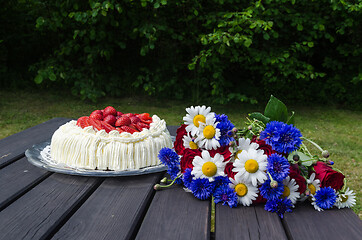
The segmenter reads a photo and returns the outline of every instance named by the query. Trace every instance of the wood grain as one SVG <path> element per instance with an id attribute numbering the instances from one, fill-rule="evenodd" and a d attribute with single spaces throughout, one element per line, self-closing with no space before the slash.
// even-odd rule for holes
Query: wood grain
<path id="1" fill-rule="evenodd" d="M 100 186 L 80 208 L 53 237 L 53 239 L 129 239 L 133 238 L 134 233 L 142 220 L 153 195 L 153 185 L 161 179 L 162 173 L 151 174 L 129 177 L 109 178 L 104 181 Z"/>
<path id="2" fill-rule="evenodd" d="M 34 186 L 47 177 L 51 175 L 51 173 L 47 171 L 40 168 L 34 166 L 29 163 L 25 157 L 17 161 L 0 170 L 0 211 L 13 201 L 28 191 Z"/>
<path id="3" fill-rule="evenodd" d="M 175 239 L 189 240 L 193 239 L 197 240 L 208 239 L 210 238 L 210 201 L 202 201 L 197 199 L 190 193 L 185 192 L 181 187 L 177 186 L 174 187 L 157 191 L 138 233 L 136 239 Z"/>
<path id="4" fill-rule="evenodd" d="M 63 118 L 55 118 L 48 121 L 35 126 L 0 140 L 0 168 L 1 168 L 15 161 L 24 156 L 25 151 L 29 148 L 35 144 L 39 143 L 51 138 L 55 130 L 61 125 L 65 123 L 71 119 Z"/>
<path id="5" fill-rule="evenodd" d="M 59 174 L 53 174 L 2 211 L 0 213 L 0 239 L 8 240 L 11 239 L 44 239 L 56 229 L 79 205 L 92 191 L 97 185 L 98 179 L 92 178 L 78 177 Z"/>
<path id="6" fill-rule="evenodd" d="M 309 203 L 304 203 L 296 206 L 292 213 L 285 214 L 283 221 L 286 228 L 286 231 L 291 239 L 297 240 L 308 239 L 328 240 L 335 239 L 362 239 L 362 222 L 352 210 L 347 208 L 341 209 L 332 209 L 319 212 Z"/>
<path id="7" fill-rule="evenodd" d="M 278 239 L 276 240 L 288 239 L 285 233 L 281 222 L 277 214 L 266 211 L 263 205 L 259 205 L 247 207 L 241 206 L 240 205 L 236 208 L 230 208 L 230 207 L 218 204 L 216 205 L 215 220 L 215 239 L 227 239 L 229 240 L 236 239 L 240 240 L 245 239 Z"/>

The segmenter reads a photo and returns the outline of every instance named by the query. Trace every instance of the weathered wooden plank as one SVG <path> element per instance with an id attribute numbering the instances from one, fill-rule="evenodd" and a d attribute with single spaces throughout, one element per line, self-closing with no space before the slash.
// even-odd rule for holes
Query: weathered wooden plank
<path id="1" fill-rule="evenodd" d="M 201 240 L 210 238 L 210 201 L 202 201 L 197 199 L 190 193 L 185 192 L 180 186 L 175 186 L 167 189 L 157 191 L 138 233 L 135 239 L 186 239 L 190 240 L 192 239 Z"/>
<path id="2" fill-rule="evenodd" d="M 288 238 L 285 233 L 281 222 L 277 214 L 266 211 L 263 205 L 259 205 L 247 207 L 239 206 L 236 208 L 232 208 L 217 203 L 215 214 L 215 239 L 226 239 L 230 240 L 235 239 L 241 240 L 242 239 L 277 239 L 279 240 Z"/>
<path id="3" fill-rule="evenodd" d="M 303 239 L 311 239 L 311 238 L 320 240 L 341 239 L 362 239 L 362 222 L 352 210 L 347 208 L 343 209 L 333 209 L 320 212 L 316 211 L 310 204 L 304 203 L 296 206 L 292 213 L 285 214 L 283 221 L 289 237 L 294 240 Z"/>
<path id="4" fill-rule="evenodd" d="M 56 129 L 61 125 L 70 120 L 65 118 L 55 118 L 20 132 L 0 140 L 0 168 L 1 168 L 14 161 L 24 156 L 24 152 L 33 145 L 40 142 L 50 139 Z"/>
<path id="5" fill-rule="evenodd" d="M 60 174 L 53 174 L 43 181 L 16 201 L 0 212 L 0 239 L 8 240 L 11 239 L 44 239 L 61 225 L 63 221 L 69 217 L 79 206 L 94 190 L 99 184 L 100 180 L 95 178 L 69 176 Z"/>
<path id="6" fill-rule="evenodd" d="M 51 175 L 51 173 L 47 171 L 34 166 L 29 163 L 25 157 L 11 164 L 0 170 L 0 211 L 13 201 L 29 190 L 38 183 L 47 177 Z"/>
<path id="7" fill-rule="evenodd" d="M 54 236 L 53 239 L 127 239 L 131 239 L 139 226 L 140 221 L 143 219 L 146 209 L 150 202 L 154 191 L 153 186 L 163 176 L 163 172 L 145 175 L 114 178 L 107 178 L 90 197 L 70 219 L 65 224 Z"/>

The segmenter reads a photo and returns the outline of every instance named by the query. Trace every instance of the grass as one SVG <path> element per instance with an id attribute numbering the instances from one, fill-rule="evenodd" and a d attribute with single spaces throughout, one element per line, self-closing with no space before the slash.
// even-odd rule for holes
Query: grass
<path id="1" fill-rule="evenodd" d="M 88 115 L 94 110 L 103 108 L 110 105 L 123 112 L 147 112 L 157 115 L 166 120 L 169 125 L 178 125 L 182 123 L 182 118 L 185 114 L 185 108 L 196 103 L 164 100 L 155 100 L 151 98 L 105 98 L 96 103 L 82 101 L 70 95 L 66 92 L 59 92 L 53 93 L 37 91 L 19 91 L 11 92 L 0 90 L 0 139 L 56 117 L 77 118 L 81 116 Z M 331 158 L 335 163 L 334 167 L 342 171 L 346 176 L 348 186 L 356 192 L 357 203 L 353 210 L 362 220 L 362 211 L 361 200 L 362 196 L 361 183 L 361 175 L 362 143 L 361 139 L 362 133 L 362 112 L 340 109 L 334 106 L 293 106 L 287 103 L 289 109 L 296 112 L 296 125 L 301 131 L 304 136 L 318 143 L 323 149 L 327 149 L 331 153 Z M 212 106 L 212 110 L 217 113 L 225 113 L 236 126 L 244 126 L 244 120 L 248 113 L 255 111 L 262 111 L 264 106 L 239 105 L 226 106 Z M 314 154 L 318 154 L 315 148 L 310 147 Z"/>

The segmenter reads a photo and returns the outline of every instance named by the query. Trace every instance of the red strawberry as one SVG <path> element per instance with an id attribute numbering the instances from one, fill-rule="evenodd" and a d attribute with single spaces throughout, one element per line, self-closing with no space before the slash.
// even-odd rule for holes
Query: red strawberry
<path id="1" fill-rule="evenodd" d="M 111 125 L 106 122 L 107 121 L 102 121 L 101 123 L 102 129 L 103 129 L 108 133 L 113 130 L 116 130 L 116 128 L 115 128 Z M 107 118 L 109 116 L 108 114 Z"/>
<path id="2" fill-rule="evenodd" d="M 96 110 L 91 113 L 92 114 L 98 114 L 103 115 L 103 114 L 102 110 Z"/>
<path id="3" fill-rule="evenodd" d="M 131 123 L 136 124 L 141 121 L 140 120 L 139 118 L 135 116 L 132 116 L 130 117 Z"/>
<path id="4" fill-rule="evenodd" d="M 132 134 L 135 132 L 138 132 L 132 128 L 131 128 L 128 126 L 121 126 L 121 128 L 120 126 L 121 130 L 128 132 Z"/>
<path id="5" fill-rule="evenodd" d="M 95 119 L 99 120 L 103 120 L 103 115 L 98 113 L 97 114 L 95 110 L 94 113 L 93 111 L 89 117 Z"/>
<path id="6" fill-rule="evenodd" d="M 132 113 L 126 113 L 122 115 L 125 116 L 130 117 L 135 115 Z"/>
<path id="7" fill-rule="evenodd" d="M 131 122 L 130 118 L 123 115 L 124 116 L 122 116 L 116 121 L 115 126 L 127 126 L 131 124 Z"/>
<path id="8" fill-rule="evenodd" d="M 96 130 L 100 131 L 102 129 L 102 125 L 100 120 L 95 119 L 91 118 L 89 118 L 89 122 L 91 126 L 92 125 Z"/>
<path id="9" fill-rule="evenodd" d="M 150 117 L 149 113 L 141 113 L 143 114 L 138 114 L 138 117 L 142 120 L 152 120 L 152 117 Z"/>
<path id="10" fill-rule="evenodd" d="M 149 129 L 150 128 L 149 124 L 143 123 L 144 122 L 139 122 L 138 121 L 137 126 L 142 129 L 145 128 Z"/>
<path id="11" fill-rule="evenodd" d="M 137 126 L 134 124 L 132 123 L 128 126 L 131 128 L 137 131 L 138 133 L 139 131 L 139 130 Z"/>
<path id="12" fill-rule="evenodd" d="M 103 121 L 113 126 L 114 126 L 114 125 L 116 122 L 116 117 L 113 115 L 107 115 L 104 119 Z"/>
<path id="13" fill-rule="evenodd" d="M 116 129 L 119 133 L 126 132 L 120 128 L 117 127 Z"/>
<path id="14" fill-rule="evenodd" d="M 90 126 L 89 119 L 90 118 L 86 116 L 82 116 L 84 117 L 80 117 L 77 121 L 77 124 L 76 125 L 82 128 L 84 128 Z"/>
<path id="15" fill-rule="evenodd" d="M 105 108 L 103 114 L 104 118 L 105 117 L 108 115 L 112 115 L 116 116 L 117 114 L 117 113 L 116 109 L 111 106 L 109 106 Z"/>
<path id="16" fill-rule="evenodd" d="M 122 112 L 118 111 L 117 112 L 117 116 L 122 116 L 124 114 Z"/>

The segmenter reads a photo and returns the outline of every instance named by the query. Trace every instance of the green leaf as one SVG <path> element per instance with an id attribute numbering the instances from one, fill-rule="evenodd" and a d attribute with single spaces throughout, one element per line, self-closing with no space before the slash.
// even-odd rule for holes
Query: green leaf
<path id="1" fill-rule="evenodd" d="M 270 118 L 269 118 L 265 116 L 261 113 L 257 112 L 252 112 L 254 113 L 249 114 L 249 117 L 252 119 L 256 119 L 266 124 L 270 121 Z"/>
<path id="2" fill-rule="evenodd" d="M 293 124 L 294 126 L 295 119 L 294 121 L 294 116 L 295 112 L 293 111 L 292 110 L 292 115 L 291 115 L 286 123 L 289 124 Z"/>
<path id="3" fill-rule="evenodd" d="M 247 38 L 244 43 L 244 46 L 248 48 L 249 48 L 252 43 L 252 40 L 248 38 Z"/>
<path id="4" fill-rule="evenodd" d="M 271 95 L 270 99 L 265 109 L 264 114 L 266 117 L 270 118 L 271 121 L 275 121 L 273 120 L 284 122 L 286 123 L 288 119 L 288 114 L 286 105 L 278 99 L 272 95 Z"/>
<path id="5" fill-rule="evenodd" d="M 56 76 L 52 71 L 49 75 L 49 79 L 52 81 L 55 81 L 56 80 Z"/>
<path id="6" fill-rule="evenodd" d="M 299 160 L 303 166 L 309 167 L 310 166 L 313 164 L 314 159 L 299 151 L 295 151 L 291 152 L 288 156 L 288 161 L 293 161 L 293 156 L 297 154 L 299 156 Z"/>
<path id="7" fill-rule="evenodd" d="M 44 78 L 40 75 L 37 75 L 34 80 L 36 84 L 38 84 L 42 83 L 43 79 Z"/>
<path id="8" fill-rule="evenodd" d="M 299 24 L 297 26 L 297 30 L 300 31 L 304 30 L 303 29 L 303 25 Z"/>

